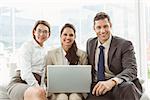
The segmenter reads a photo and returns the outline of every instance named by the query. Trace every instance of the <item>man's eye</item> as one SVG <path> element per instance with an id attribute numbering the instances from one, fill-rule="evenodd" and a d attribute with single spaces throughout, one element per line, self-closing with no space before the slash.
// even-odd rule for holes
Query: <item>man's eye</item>
<path id="1" fill-rule="evenodd" d="M 97 29 L 101 29 L 101 27 L 99 26 L 97 26 Z"/>
<path id="2" fill-rule="evenodd" d="M 109 25 L 105 25 L 104 28 L 107 28 L 108 26 Z"/>

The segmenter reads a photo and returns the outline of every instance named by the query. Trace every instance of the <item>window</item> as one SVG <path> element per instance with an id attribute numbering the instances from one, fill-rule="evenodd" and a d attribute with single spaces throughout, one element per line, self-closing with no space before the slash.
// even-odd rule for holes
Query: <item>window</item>
<path id="1" fill-rule="evenodd" d="M 117 0 L 114 1 L 110 0 L 82 0 L 60 0 L 62 1 L 56 0 L 39 0 L 37 3 L 37 0 L 28 1 L 24 0 L 20 1 L 16 0 L 15 1 L 5 2 L 6 1 L 1 2 L 0 7 L 0 55 L 5 56 L 9 58 L 11 55 L 16 53 L 16 51 L 24 41 L 32 39 L 32 33 L 31 35 L 33 25 L 36 20 L 41 19 L 47 20 L 51 25 L 51 36 L 46 43 L 46 47 L 49 49 L 54 48 L 60 46 L 60 29 L 65 23 L 69 22 L 75 25 L 77 32 L 77 37 L 76 39 L 78 47 L 85 50 L 86 44 L 87 39 L 95 36 L 93 29 L 93 19 L 96 13 L 100 11 L 104 11 L 108 13 L 111 18 L 113 31 L 113 35 L 121 36 L 122 37 L 128 39 L 132 41 L 135 48 L 136 55 L 138 66 L 138 73 L 139 77 L 141 77 L 145 80 L 147 80 L 147 70 L 146 49 L 147 47 L 148 59 L 148 66 L 150 66 L 150 50 L 149 52 L 150 46 L 150 35 L 147 33 L 150 33 L 149 24 L 150 26 L 150 4 L 148 4 L 148 0 L 121 0 L 123 1 Z M 143 68 L 146 66 L 146 69 Z M 0 67 L 1 69 L 1 64 Z"/>

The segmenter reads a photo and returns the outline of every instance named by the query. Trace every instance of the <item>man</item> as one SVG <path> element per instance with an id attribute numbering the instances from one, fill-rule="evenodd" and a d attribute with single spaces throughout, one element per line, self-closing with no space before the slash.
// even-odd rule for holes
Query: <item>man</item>
<path id="1" fill-rule="evenodd" d="M 88 97 L 87 100 L 139 100 L 141 96 L 142 90 L 142 88 L 137 77 L 137 67 L 135 55 L 134 48 L 131 42 L 122 38 L 115 36 L 112 35 L 112 24 L 110 20 L 110 18 L 107 14 L 103 12 L 98 12 L 94 18 L 94 24 L 93 28 L 96 33 L 97 37 L 89 39 L 87 42 L 87 47 L 88 61 L 92 66 L 92 78 L 91 93 Z"/>

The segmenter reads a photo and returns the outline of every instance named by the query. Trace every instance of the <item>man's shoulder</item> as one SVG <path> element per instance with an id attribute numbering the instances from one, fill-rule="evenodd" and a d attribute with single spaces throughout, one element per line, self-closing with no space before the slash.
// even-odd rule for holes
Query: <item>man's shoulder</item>
<path id="1" fill-rule="evenodd" d="M 115 36 L 113 36 L 113 40 L 117 41 L 118 42 L 131 42 L 131 41 L 121 37 Z"/>
<path id="2" fill-rule="evenodd" d="M 88 42 L 95 41 L 97 40 L 97 37 L 92 37 L 94 38 L 90 38 L 89 37 Z"/>
<path id="3" fill-rule="evenodd" d="M 115 36 L 113 36 L 112 41 L 114 43 L 118 45 L 124 45 L 122 46 L 128 45 L 132 45 L 132 42 L 131 41 L 121 37 Z"/>

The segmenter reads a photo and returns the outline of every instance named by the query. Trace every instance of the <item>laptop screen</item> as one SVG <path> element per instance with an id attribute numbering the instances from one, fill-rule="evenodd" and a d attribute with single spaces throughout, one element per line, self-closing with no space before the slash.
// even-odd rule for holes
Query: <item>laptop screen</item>
<path id="1" fill-rule="evenodd" d="M 79 93 L 86 93 L 90 92 L 91 78 L 91 65 L 48 65 L 47 68 L 47 88 L 48 92 L 57 93 L 70 93 L 74 92 Z"/>

